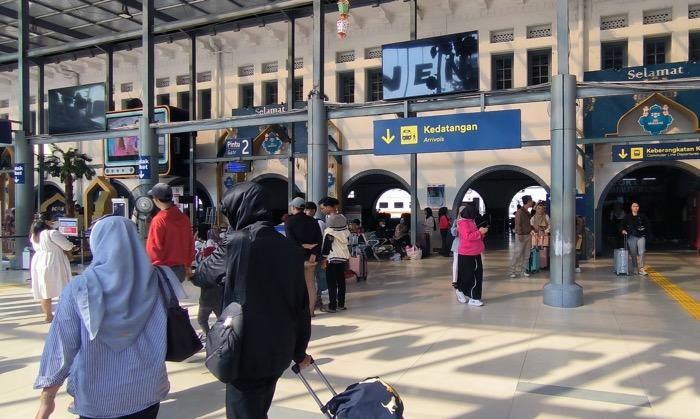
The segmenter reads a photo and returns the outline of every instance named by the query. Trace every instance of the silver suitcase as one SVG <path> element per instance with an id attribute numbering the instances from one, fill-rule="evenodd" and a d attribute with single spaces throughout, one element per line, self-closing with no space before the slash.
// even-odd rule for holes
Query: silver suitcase
<path id="1" fill-rule="evenodd" d="M 617 275 L 629 275 L 629 251 L 627 245 L 627 237 L 625 234 L 624 241 L 624 248 L 619 248 L 614 250 L 614 273 Z"/>

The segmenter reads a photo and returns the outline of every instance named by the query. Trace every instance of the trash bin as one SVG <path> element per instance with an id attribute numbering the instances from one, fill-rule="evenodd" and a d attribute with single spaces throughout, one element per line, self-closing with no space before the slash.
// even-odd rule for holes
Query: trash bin
<path id="1" fill-rule="evenodd" d="M 31 251 L 30 247 L 25 247 L 22 254 L 22 264 L 21 269 L 26 270 L 30 269 L 30 265 Z"/>

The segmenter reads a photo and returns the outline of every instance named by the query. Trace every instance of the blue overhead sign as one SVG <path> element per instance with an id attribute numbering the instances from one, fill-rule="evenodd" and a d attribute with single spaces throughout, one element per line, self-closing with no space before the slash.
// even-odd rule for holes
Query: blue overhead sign
<path id="1" fill-rule="evenodd" d="M 520 110 L 499 111 L 396 119 L 374 121 L 374 155 L 387 155 L 421 153 L 521 148 L 521 115 Z"/>
<path id="2" fill-rule="evenodd" d="M 252 144 L 253 140 L 250 138 L 233 138 L 229 137 L 225 139 L 224 146 L 224 156 L 229 157 L 233 157 L 252 156 Z"/>
<path id="3" fill-rule="evenodd" d="M 21 163 L 16 163 L 14 169 L 14 183 L 17 184 L 25 184 L 25 164 Z"/>
<path id="4" fill-rule="evenodd" d="M 700 159 L 700 141 L 692 142 L 680 142 L 661 144 L 640 144 L 616 145 L 612 147 L 612 158 L 613 162 L 645 161 L 670 160 Z"/>

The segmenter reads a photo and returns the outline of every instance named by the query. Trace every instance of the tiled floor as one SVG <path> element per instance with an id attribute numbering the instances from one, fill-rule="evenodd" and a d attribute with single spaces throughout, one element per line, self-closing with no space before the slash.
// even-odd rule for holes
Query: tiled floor
<path id="1" fill-rule="evenodd" d="M 484 307 L 476 308 L 457 303 L 449 283 L 450 260 L 438 257 L 421 261 L 370 263 L 370 280 L 362 284 L 349 283 L 348 312 L 317 316 L 313 321 L 313 336 L 309 351 L 335 386 L 340 389 L 364 377 L 379 375 L 395 386 L 405 401 L 407 418 L 647 418 L 700 418 L 700 324 L 648 277 L 614 277 L 609 258 L 585 263 L 577 279 L 584 288 L 585 306 L 575 309 L 557 309 L 542 305 L 542 287 L 547 280 L 546 272 L 527 278 L 510 279 L 506 275 L 508 251 L 489 251 L 485 256 Z M 31 389 L 47 328 L 41 321 L 38 304 L 32 301 L 25 285 L 0 285 L 0 418 L 32 418 L 39 394 Z M 160 418 L 223 418 L 224 389 L 204 368 L 200 354 L 184 364 L 169 364 L 172 390 L 161 411 Z M 700 257 L 691 251 L 650 255 L 649 264 L 696 300 L 700 300 Z M 279 382 L 270 417 L 283 419 L 322 418 L 297 378 L 287 372 Z M 58 400 L 56 418 L 72 418 L 65 410 L 69 401 L 64 392 Z M 190 313 L 195 314 L 196 289 L 191 288 Z M 0 274 L 6 283 L 16 274 L 8 271 Z M 309 372 L 314 386 L 321 389 L 321 382 Z M 14 281 L 21 283 L 24 273 Z"/>

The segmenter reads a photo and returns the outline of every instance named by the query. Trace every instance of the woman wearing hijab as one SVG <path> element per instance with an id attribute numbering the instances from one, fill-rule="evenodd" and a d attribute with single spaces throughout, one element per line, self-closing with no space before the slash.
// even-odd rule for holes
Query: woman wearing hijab
<path id="1" fill-rule="evenodd" d="M 74 246 L 69 240 L 58 231 L 53 229 L 53 221 L 49 215 L 43 215 L 33 225 L 30 240 L 35 253 L 32 259 L 30 268 L 32 283 L 32 290 L 35 300 L 40 300 L 46 323 L 51 323 L 53 319 L 52 306 L 52 299 L 59 297 L 71 278 L 70 262 L 64 252 L 71 250 Z"/>
<path id="2" fill-rule="evenodd" d="M 42 355 L 39 374 L 34 385 L 34 389 L 42 389 L 37 419 L 48 419 L 55 407 L 54 398 L 64 381 L 68 380 L 68 391 L 75 399 L 74 411 L 83 419 L 96 418 L 156 418 L 160 402 L 168 395 L 169 385 L 165 364 L 166 346 L 166 311 L 159 293 L 157 275 L 139 238 L 134 224 L 124 217 L 110 216 L 96 223 L 89 238 L 94 260 L 83 274 L 75 277 L 64 290 L 57 307 L 56 321 L 52 323 Z M 180 281 L 169 277 L 171 285 L 178 286 Z"/>

